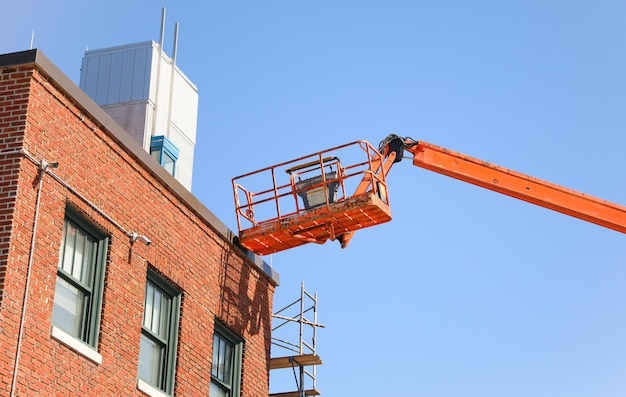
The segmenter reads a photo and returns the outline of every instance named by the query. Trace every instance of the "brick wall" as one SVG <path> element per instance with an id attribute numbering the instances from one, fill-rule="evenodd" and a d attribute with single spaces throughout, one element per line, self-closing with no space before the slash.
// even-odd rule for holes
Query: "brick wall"
<path id="1" fill-rule="evenodd" d="M 26 112 L 28 103 L 29 85 L 29 75 L 26 71 L 11 68 L 4 71 L 0 77 L 0 152 L 18 150 L 22 146 L 24 128 L 26 124 Z M 19 157 L 13 156 L 8 156 L 0 159 L 0 305 L 4 296 L 4 287 L 7 269 L 7 257 L 13 221 L 13 214 L 17 189 L 17 184 L 19 172 Z"/>
<path id="2" fill-rule="evenodd" d="M 59 168 L 51 171 L 72 188 L 74 193 L 50 175 L 43 176 L 35 247 L 18 372 L 17 396 L 56 395 L 122 396 L 143 395 L 137 388 L 137 370 L 147 268 L 152 267 L 183 291 L 181 309 L 175 393 L 181 396 L 207 396 L 209 391 L 214 322 L 218 319 L 244 339 L 242 396 L 267 396 L 272 299 L 275 283 L 219 234 L 148 167 L 144 167 L 134 154 L 128 151 L 52 79 L 35 65 L 0 70 L 0 152 L 22 146 L 36 160 L 59 161 Z M 102 355 L 102 364 L 96 364 L 51 337 L 51 317 L 64 216 L 67 205 L 77 209 L 89 220 L 110 235 L 98 352 Z M 0 331 L 0 396 L 9 395 L 34 220 L 38 172 L 37 163 L 19 155 L 0 156 L 0 317 L 2 324 Z M 136 231 L 149 237 L 153 244 L 131 243 L 126 231 Z"/>

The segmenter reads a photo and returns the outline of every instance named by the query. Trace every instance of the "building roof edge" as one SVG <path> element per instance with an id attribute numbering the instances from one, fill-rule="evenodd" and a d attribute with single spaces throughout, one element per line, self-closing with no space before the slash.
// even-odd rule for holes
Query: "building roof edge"
<path id="1" fill-rule="evenodd" d="M 36 65 L 42 72 L 48 76 L 68 95 L 75 99 L 78 105 L 93 117 L 94 121 L 100 124 L 120 146 L 139 161 L 152 175 L 158 179 L 175 195 L 201 218 L 226 241 L 241 251 L 246 258 L 259 269 L 266 274 L 274 285 L 279 285 L 279 274 L 259 256 L 238 245 L 238 236 L 232 231 L 188 190 L 162 167 L 155 162 L 150 156 L 122 127 L 98 105 L 47 57 L 38 48 L 24 51 L 5 54 L 0 54 L 0 68 L 6 68 L 32 64 Z"/>

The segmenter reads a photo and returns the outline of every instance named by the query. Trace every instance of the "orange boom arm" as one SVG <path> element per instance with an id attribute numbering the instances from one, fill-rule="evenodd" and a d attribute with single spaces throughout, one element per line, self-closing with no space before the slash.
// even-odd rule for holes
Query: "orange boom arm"
<path id="1" fill-rule="evenodd" d="M 409 138 L 402 138 L 392 135 L 381 143 L 381 152 L 386 156 L 395 151 L 397 157 L 402 158 L 401 148 L 413 155 L 413 165 L 497 192 L 590 222 L 619 232 L 626 233 L 626 207 L 508 169 L 456 152 L 425 142 L 413 140 Z"/>

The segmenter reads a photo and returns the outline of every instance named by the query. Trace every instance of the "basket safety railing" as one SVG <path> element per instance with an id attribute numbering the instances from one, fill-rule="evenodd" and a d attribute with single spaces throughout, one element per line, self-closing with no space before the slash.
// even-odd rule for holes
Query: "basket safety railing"
<path id="1" fill-rule="evenodd" d="M 315 153 L 239 176 L 232 180 L 238 227 L 239 231 L 296 216 L 321 206 L 328 206 L 362 194 L 375 193 L 387 203 L 385 175 L 382 171 L 382 157 L 378 151 L 366 141 L 358 141 Z"/>

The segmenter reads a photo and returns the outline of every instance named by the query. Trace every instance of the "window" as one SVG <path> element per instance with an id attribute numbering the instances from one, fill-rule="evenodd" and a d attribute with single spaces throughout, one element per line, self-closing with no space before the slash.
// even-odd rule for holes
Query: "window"
<path id="1" fill-rule="evenodd" d="M 179 156 L 179 149 L 165 136 L 153 136 L 151 139 L 150 152 L 151 156 L 171 174 L 175 176 L 176 167 L 176 162 Z"/>
<path id="2" fill-rule="evenodd" d="M 108 242 L 106 235 L 88 223 L 72 210 L 68 209 L 64 223 L 54 300 L 52 319 L 53 326 L 95 348 L 97 347 L 106 256 L 106 250 Z"/>
<path id="3" fill-rule="evenodd" d="M 239 397 L 240 393 L 240 384 L 242 354 L 242 343 L 241 339 L 221 325 L 216 323 L 213 341 L 213 355 L 211 373 L 211 378 L 210 397 Z"/>
<path id="4" fill-rule="evenodd" d="M 149 272 L 146 286 L 142 330 L 140 342 L 139 369 L 138 374 L 140 379 L 160 390 L 169 394 L 173 393 L 177 339 L 180 308 L 180 293 L 165 281 L 152 272 Z"/>

